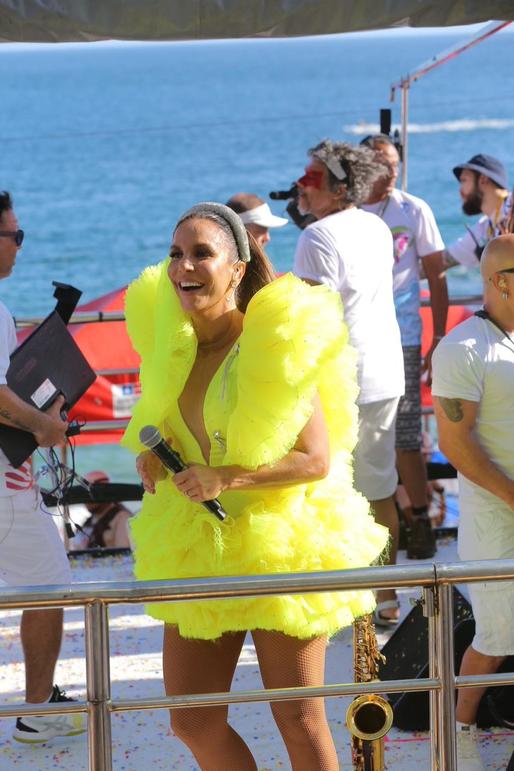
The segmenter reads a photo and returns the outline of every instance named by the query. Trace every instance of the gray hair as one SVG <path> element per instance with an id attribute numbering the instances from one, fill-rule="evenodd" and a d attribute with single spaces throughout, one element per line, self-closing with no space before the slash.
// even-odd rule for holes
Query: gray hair
<path id="1" fill-rule="evenodd" d="M 202 218 L 214 221 L 226 232 L 231 234 L 237 249 L 238 259 L 246 263 L 250 262 L 251 257 L 248 236 L 246 229 L 239 216 L 232 209 L 225 205 L 215 202 L 202 202 L 192 207 L 181 216 L 178 221 L 175 230 L 184 220 L 195 218 Z"/>
<path id="2" fill-rule="evenodd" d="M 308 151 L 309 155 L 323 163 L 327 168 L 328 177 L 330 188 L 334 190 L 343 183 L 346 188 L 346 196 L 345 201 L 350 204 L 361 205 L 368 199 L 374 184 L 378 179 L 389 173 L 388 163 L 380 160 L 374 150 L 362 145 L 356 146 L 347 143 L 325 140 Z"/>

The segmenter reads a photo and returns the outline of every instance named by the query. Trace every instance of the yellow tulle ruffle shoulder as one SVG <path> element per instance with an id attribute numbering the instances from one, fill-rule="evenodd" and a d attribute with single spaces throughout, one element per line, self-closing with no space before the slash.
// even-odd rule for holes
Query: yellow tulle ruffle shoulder
<path id="1" fill-rule="evenodd" d="M 223 523 L 179 493 L 169 478 L 158 484 L 156 496 L 145 495 L 142 509 L 133 522 L 137 578 L 147 580 L 318 571 L 367 566 L 377 559 L 387 543 L 387 531 L 371 518 L 367 501 L 353 489 L 351 457 L 357 434 L 355 355 L 349 344 L 338 295 L 323 287 L 311 287 L 288 273 L 259 291 L 248 305 L 236 361 L 228 374 L 234 387 L 227 390 L 234 395 L 224 429 L 226 448 L 221 462 L 251 468 L 274 463 L 292 448 L 312 411 L 313 397 L 319 392 L 329 431 L 331 451 L 331 470 L 327 478 L 315 484 L 223 493 L 220 498 L 229 515 Z M 122 443 L 138 453 L 142 448 L 138 439 L 139 429 L 146 424 L 162 425 L 172 413 L 196 356 L 196 339 L 192 325 L 184 313 L 167 278 L 167 261 L 146 270 L 127 292 L 126 311 L 129 334 L 142 358 L 141 378 L 142 394 Z M 332 634 L 375 606 L 372 592 L 334 592 L 295 596 L 180 603 L 154 603 L 147 608 L 152 615 L 177 626 L 182 636 L 201 639 L 215 639 L 225 632 L 258 628 L 279 631 L 301 638 Z M 216 401 L 209 401 L 210 419 L 218 419 Z M 189 436 L 179 437 L 187 448 Z"/>

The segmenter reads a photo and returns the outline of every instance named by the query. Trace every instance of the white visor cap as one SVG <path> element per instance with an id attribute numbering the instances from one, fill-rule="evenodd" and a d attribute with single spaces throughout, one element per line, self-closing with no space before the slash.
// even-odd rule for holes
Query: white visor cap
<path id="1" fill-rule="evenodd" d="M 287 218 L 277 216 L 272 213 L 269 204 L 265 203 L 247 211 L 239 213 L 239 217 L 245 225 L 254 224 L 267 228 L 275 228 L 285 226 L 289 222 Z"/>

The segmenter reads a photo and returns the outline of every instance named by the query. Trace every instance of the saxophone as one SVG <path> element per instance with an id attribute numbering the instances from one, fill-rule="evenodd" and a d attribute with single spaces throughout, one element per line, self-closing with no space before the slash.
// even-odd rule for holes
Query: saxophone
<path id="1" fill-rule="evenodd" d="M 384 762 L 384 747 L 383 738 L 390 728 L 393 720 L 393 712 L 390 703 L 380 695 L 372 694 L 365 694 L 356 698 L 350 705 L 346 714 L 346 724 L 352 736 L 352 759 L 355 771 L 383 771 L 385 767 Z M 378 649 L 374 626 L 369 615 L 355 620 L 353 627 L 354 645 L 354 675 L 356 683 L 367 683 L 377 679 L 379 663 L 386 660 Z"/>

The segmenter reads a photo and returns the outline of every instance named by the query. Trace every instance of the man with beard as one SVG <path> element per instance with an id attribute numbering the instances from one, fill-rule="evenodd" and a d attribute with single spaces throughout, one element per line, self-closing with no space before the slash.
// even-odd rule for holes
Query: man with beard
<path id="1" fill-rule="evenodd" d="M 300 236 L 295 253 L 294 272 L 309 283 L 326 285 L 340 294 L 351 343 L 357 352 L 359 394 L 357 401 L 359 412 L 358 439 L 354 454 L 355 487 L 368 499 L 378 522 L 389 529 L 391 536 L 388 562 L 395 562 L 398 539 L 398 517 L 394 499 L 398 478 L 395 459 L 395 424 L 398 401 L 404 392 L 403 358 L 400 335 L 394 307 L 392 282 L 393 246 L 391 231 L 379 217 L 360 208 L 368 198 L 375 182 L 389 172 L 387 167 L 370 148 L 325 140 L 309 151 L 310 161 L 303 176 L 297 181 L 299 211 L 315 215 L 316 221 L 306 227 Z M 393 595 L 383 591 L 377 598 L 382 605 L 384 623 L 398 623 L 398 607 Z"/>
<path id="2" fill-rule="evenodd" d="M 481 214 L 483 215 L 473 227 L 467 229 L 467 233 L 449 246 L 444 253 L 445 267 L 461 264 L 470 267 L 476 267 L 481 257 L 483 249 L 492 238 L 504 232 L 504 228 L 507 215 L 508 182 L 505 168 L 499 160 L 487 154 L 479 154 L 472 157 L 468 162 L 457 166 L 452 170 L 460 184 L 460 195 L 463 201 L 462 208 L 464 213 L 470 216 Z"/>
<path id="3" fill-rule="evenodd" d="M 425 463 L 421 450 L 422 442 L 420 371 L 430 371 L 431 354 L 445 333 L 448 304 L 448 292 L 442 259 L 443 241 L 431 209 L 425 201 L 395 188 L 400 160 L 398 152 L 391 139 L 385 134 L 367 137 L 362 143 L 376 151 L 380 161 L 386 161 L 389 172 L 377 181 L 363 209 L 379 216 L 392 231 L 394 247 L 393 290 L 397 318 L 401 333 L 405 372 L 406 389 L 398 408 L 396 427 L 396 446 L 398 470 L 412 505 L 413 518 L 407 542 L 407 556 L 411 559 L 432 557 L 436 551 L 435 538 L 428 515 L 427 479 Z M 433 323 L 433 341 L 422 365 L 421 358 L 420 275 L 421 268 L 429 282 Z M 384 602 L 378 609 L 379 614 L 376 623 L 394 619 L 399 611 L 391 613 L 395 592 L 384 592 Z"/>

